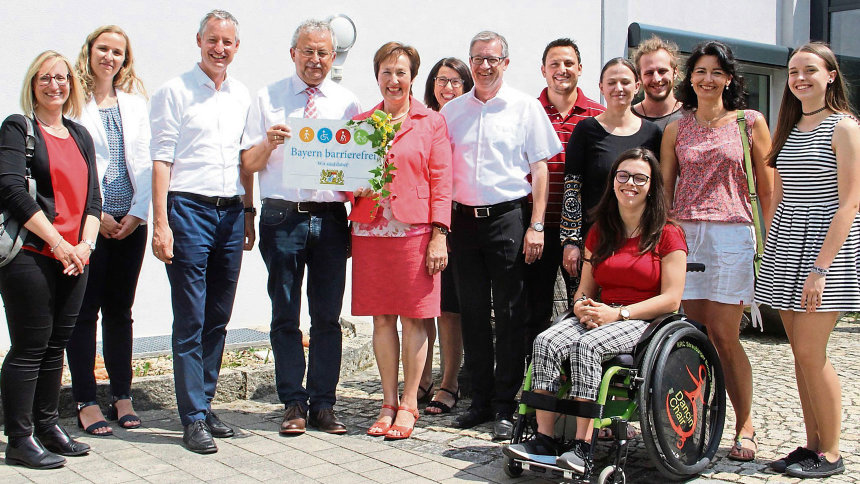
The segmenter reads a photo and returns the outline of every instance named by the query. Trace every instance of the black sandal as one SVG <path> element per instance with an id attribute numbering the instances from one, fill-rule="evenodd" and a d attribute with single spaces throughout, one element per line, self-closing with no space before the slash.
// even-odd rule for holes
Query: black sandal
<path id="1" fill-rule="evenodd" d="M 419 392 L 423 392 L 423 395 L 419 398 L 417 400 L 418 403 L 425 403 L 429 402 L 432 398 L 434 386 L 434 382 L 432 380 L 430 384 L 426 389 L 420 386 L 420 383 L 418 388 Z"/>
<path id="2" fill-rule="evenodd" d="M 443 391 L 451 395 L 454 399 L 453 405 L 448 405 L 443 402 L 435 400 L 430 401 L 427 405 L 425 409 L 425 415 L 439 415 L 443 414 L 450 413 L 457 404 L 460 397 L 460 393 L 459 389 L 452 391 L 445 388 L 440 387 L 439 391 Z M 427 408 L 437 408 L 441 411 L 437 413 L 427 412 Z"/>
<path id="3" fill-rule="evenodd" d="M 122 395 L 120 396 L 113 396 L 113 402 L 108 406 L 106 417 L 110 420 L 117 421 L 122 428 L 127 429 L 135 429 L 141 427 L 141 422 L 140 417 L 133 413 L 122 416 L 118 418 L 118 412 L 115 403 L 120 400 L 126 400 L 133 401 L 133 398 L 129 395 Z"/>
<path id="4" fill-rule="evenodd" d="M 77 424 L 79 428 L 84 430 L 88 434 L 100 437 L 111 436 L 113 435 L 113 430 L 105 420 L 100 420 L 84 428 L 80 414 L 81 410 L 89 406 L 97 406 L 99 405 L 97 401 L 90 401 L 86 402 L 81 402 L 77 403 Z M 108 427 L 109 431 L 105 432 L 96 432 L 97 430 Z"/>

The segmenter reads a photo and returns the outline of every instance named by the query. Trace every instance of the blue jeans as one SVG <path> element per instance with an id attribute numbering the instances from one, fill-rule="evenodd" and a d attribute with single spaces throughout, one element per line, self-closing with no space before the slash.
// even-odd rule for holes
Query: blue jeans
<path id="1" fill-rule="evenodd" d="M 268 292 L 272 302 L 271 342 L 274 355 L 276 383 L 279 399 L 286 405 L 296 404 L 313 411 L 332 407 L 336 400 L 335 393 L 340 371 L 342 338 L 339 320 L 345 283 L 345 273 L 349 242 L 349 234 L 344 205 L 327 212 L 301 213 L 291 209 L 278 202 L 265 199 L 262 205 L 260 225 L 260 250 L 268 271 Z M 301 387 L 306 368 L 300 328 L 301 290 L 306 265 L 308 270 L 307 296 L 311 320 L 309 353 L 307 365 L 307 389 Z"/>
<path id="2" fill-rule="evenodd" d="M 214 205 L 180 195 L 168 194 L 168 221 L 174 237 L 174 257 L 166 269 L 171 288 L 172 305 L 174 316 L 172 341 L 175 388 L 179 413 L 183 426 L 204 418 L 214 397 L 225 343 L 226 327 L 231 315 L 242 258 L 244 230 L 244 217 L 242 204 L 218 208 Z"/>

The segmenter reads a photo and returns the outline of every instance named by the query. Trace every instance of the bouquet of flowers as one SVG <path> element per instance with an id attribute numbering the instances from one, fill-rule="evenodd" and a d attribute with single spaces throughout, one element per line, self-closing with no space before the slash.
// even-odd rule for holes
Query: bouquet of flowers
<path id="1" fill-rule="evenodd" d="M 372 210 L 375 211 L 380 205 L 381 197 L 388 197 L 390 193 L 386 186 L 393 180 L 393 172 L 397 168 L 386 158 L 393 140 L 402 123 L 391 124 L 391 115 L 381 110 L 376 110 L 371 116 L 363 120 L 358 121 L 350 120 L 346 126 L 355 132 L 356 139 L 364 135 L 370 141 L 375 153 L 379 158 L 377 166 L 369 171 L 373 175 L 369 180 L 370 188 L 378 194 L 374 197 L 376 203 Z"/>

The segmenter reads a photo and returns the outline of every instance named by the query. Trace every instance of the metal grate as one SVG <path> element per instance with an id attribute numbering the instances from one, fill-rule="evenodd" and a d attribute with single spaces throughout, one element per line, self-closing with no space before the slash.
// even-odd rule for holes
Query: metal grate
<path id="1" fill-rule="evenodd" d="M 226 347 L 232 349 L 252 347 L 266 347 L 270 346 L 269 333 L 245 328 L 240 328 L 227 331 L 226 342 Z M 155 336 L 134 338 L 133 343 L 133 357 L 139 358 L 140 357 L 153 356 L 171 353 L 171 335 Z M 102 344 L 100 340 L 97 345 L 97 352 L 102 355 Z"/>

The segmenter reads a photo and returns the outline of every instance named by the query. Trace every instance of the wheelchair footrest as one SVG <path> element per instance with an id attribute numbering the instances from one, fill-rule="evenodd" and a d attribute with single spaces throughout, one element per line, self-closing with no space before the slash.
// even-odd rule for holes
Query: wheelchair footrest
<path id="1" fill-rule="evenodd" d="M 594 402 L 584 402 L 566 399 L 559 399 L 550 395 L 540 394 L 529 391 L 523 391 L 521 396 L 520 403 L 536 409 L 543 410 L 586 418 L 602 418 L 603 414 L 603 406 Z"/>

